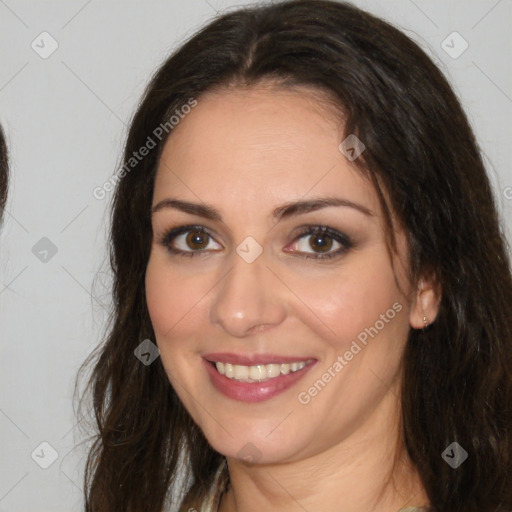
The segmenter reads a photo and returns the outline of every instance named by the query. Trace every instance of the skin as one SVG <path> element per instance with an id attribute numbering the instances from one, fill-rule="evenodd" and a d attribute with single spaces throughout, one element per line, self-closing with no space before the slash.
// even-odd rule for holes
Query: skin
<path id="1" fill-rule="evenodd" d="M 154 238 L 146 275 L 147 303 L 162 361 L 174 389 L 212 446 L 227 457 L 231 484 L 220 505 L 219 511 L 313 510 L 355 512 L 392 512 L 409 505 L 428 505 L 428 500 L 400 439 L 400 393 L 401 359 L 410 327 L 423 328 L 423 316 L 434 321 L 440 297 L 426 280 L 414 286 L 407 279 L 407 249 L 403 232 L 396 230 L 399 252 L 391 259 L 386 247 L 384 220 L 375 190 L 337 148 L 343 139 L 338 115 L 310 89 L 280 89 L 262 85 L 207 93 L 172 132 L 165 146 L 156 177 L 152 206 L 169 197 L 212 205 L 222 214 L 222 221 L 213 221 L 172 208 L 163 208 L 152 215 Z M 214 388 L 203 366 L 202 354 L 210 352 L 267 353 L 318 359 L 316 365 L 290 389 L 266 401 L 248 404 L 225 397 Z M 306 406 L 299 402 L 297 393 L 306 391 L 348 350 L 358 334 L 374 324 L 397 302 L 403 307 Z M 171 254 L 159 240 L 169 229 L 186 224 L 203 225 L 213 236 L 204 238 L 203 253 L 192 258 Z M 303 258 L 323 254 L 313 235 L 297 236 L 299 226 L 321 224 L 348 235 L 354 245 L 342 254 L 327 261 Z M 333 206 L 273 222 L 270 212 L 283 203 L 326 196 L 344 198 L 373 212 L 369 216 L 354 208 Z M 265 250 L 253 263 L 246 263 L 235 250 L 247 236 L 252 236 Z M 249 441 L 259 450 L 260 458 L 255 465 L 242 460 L 239 452 Z M 198 242 L 186 245 L 186 233 L 171 243 L 184 251 L 198 251 Z M 327 235 L 328 252 L 335 252 L 341 245 Z"/>

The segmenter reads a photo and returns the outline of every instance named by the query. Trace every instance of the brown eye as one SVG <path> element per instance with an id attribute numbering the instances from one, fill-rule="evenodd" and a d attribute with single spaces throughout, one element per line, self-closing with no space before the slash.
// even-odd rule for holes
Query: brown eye
<path id="1" fill-rule="evenodd" d="M 211 242 L 215 242 L 214 238 L 201 226 L 193 226 L 188 225 L 169 230 L 161 239 L 160 242 L 172 255 L 191 256 L 197 256 L 211 252 L 210 250 L 206 249 Z M 214 249 L 223 249 L 218 243 Z"/>
<path id="2" fill-rule="evenodd" d="M 208 245 L 208 240 L 209 236 L 207 233 L 199 231 L 190 231 L 188 235 L 186 236 L 185 241 L 188 246 L 193 249 L 202 249 Z"/>
<path id="3" fill-rule="evenodd" d="M 332 258 L 341 256 L 353 247 L 353 243 L 347 235 L 326 226 L 308 226 L 301 231 L 295 239 L 294 246 L 291 252 L 297 252 L 301 256 L 307 259 L 313 258 L 318 260 Z M 285 252 L 289 252 L 288 248 Z"/>
<path id="4" fill-rule="evenodd" d="M 332 238 L 328 235 L 322 234 L 316 234 L 310 238 L 310 245 L 313 249 L 317 249 L 321 252 L 327 252 L 332 248 L 333 242 Z"/>

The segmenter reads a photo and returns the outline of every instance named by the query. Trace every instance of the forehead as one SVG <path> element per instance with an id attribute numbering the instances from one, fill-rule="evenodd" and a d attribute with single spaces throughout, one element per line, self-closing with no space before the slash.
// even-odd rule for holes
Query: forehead
<path id="1" fill-rule="evenodd" d="M 205 201 L 217 205 L 221 210 L 241 213 L 257 206 L 266 209 L 283 202 L 326 195 L 343 197 L 363 204 L 374 212 L 380 212 L 380 206 L 372 185 L 338 149 L 343 137 L 343 119 L 340 111 L 321 92 L 301 87 L 286 89 L 274 87 L 251 87 L 220 90 L 200 97 L 197 106 L 188 113 L 173 130 L 166 143 L 160 160 L 155 183 L 154 204 L 169 194 L 185 199 Z"/>

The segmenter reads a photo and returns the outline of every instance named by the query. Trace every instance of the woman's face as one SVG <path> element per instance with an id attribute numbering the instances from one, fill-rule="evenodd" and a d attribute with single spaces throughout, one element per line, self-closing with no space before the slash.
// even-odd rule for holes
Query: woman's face
<path id="1" fill-rule="evenodd" d="M 152 219 L 154 238 L 146 275 L 147 303 L 163 365 L 177 394 L 212 446 L 223 455 L 262 463 L 295 460 L 334 448 L 363 425 L 378 425 L 382 429 L 386 419 L 398 417 L 400 361 L 408 333 L 412 304 L 405 269 L 398 259 L 392 264 L 386 247 L 383 215 L 373 186 L 353 169 L 353 163 L 338 149 L 343 137 L 332 113 L 304 88 L 302 92 L 259 88 L 206 94 L 174 130 L 164 148 L 155 182 Z M 328 199 L 339 204 L 294 207 L 290 204 Z M 404 237 L 396 233 L 403 263 L 406 259 Z M 173 236 L 167 232 L 186 225 L 192 226 Z M 211 361 L 222 363 L 226 374 L 222 375 Z M 194 205 L 181 208 L 170 200 Z M 315 233 L 320 225 L 328 228 L 328 232 Z"/>

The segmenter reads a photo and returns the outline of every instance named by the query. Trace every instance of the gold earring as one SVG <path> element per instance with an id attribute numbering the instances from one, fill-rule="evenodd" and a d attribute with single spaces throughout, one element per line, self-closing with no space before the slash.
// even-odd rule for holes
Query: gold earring
<path id="1" fill-rule="evenodd" d="M 423 316 L 424 326 L 424 328 L 428 327 L 429 323 L 428 324 L 427 317 L 425 316 Z"/>

